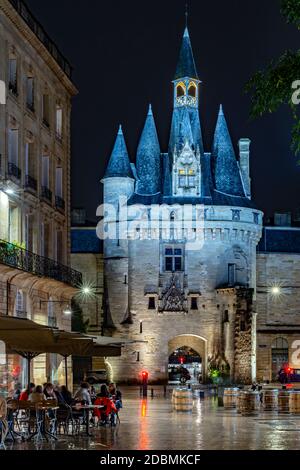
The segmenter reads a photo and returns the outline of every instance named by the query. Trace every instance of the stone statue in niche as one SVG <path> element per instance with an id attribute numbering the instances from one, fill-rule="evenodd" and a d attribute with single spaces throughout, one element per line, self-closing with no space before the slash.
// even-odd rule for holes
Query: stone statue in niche
<path id="1" fill-rule="evenodd" d="M 182 290 L 179 280 L 174 273 L 168 286 L 162 293 L 161 305 L 159 309 L 161 311 L 179 312 L 187 311 L 186 306 L 186 299 Z"/>

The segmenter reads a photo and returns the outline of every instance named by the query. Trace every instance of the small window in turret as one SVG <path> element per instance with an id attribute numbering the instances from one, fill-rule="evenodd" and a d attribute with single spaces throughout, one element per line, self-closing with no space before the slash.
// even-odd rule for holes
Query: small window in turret
<path id="1" fill-rule="evenodd" d="M 185 92 L 184 86 L 180 84 L 179 84 L 176 89 L 176 93 L 177 97 L 179 97 L 184 96 Z"/>
<path id="2" fill-rule="evenodd" d="M 188 95 L 195 98 L 196 96 L 196 87 L 194 83 L 193 83 L 189 86 L 188 91 Z"/>

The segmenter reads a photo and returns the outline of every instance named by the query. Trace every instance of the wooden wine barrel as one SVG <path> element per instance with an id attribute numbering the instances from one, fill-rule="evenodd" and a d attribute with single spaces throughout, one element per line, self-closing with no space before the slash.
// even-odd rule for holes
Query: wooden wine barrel
<path id="1" fill-rule="evenodd" d="M 193 402 L 192 391 L 188 389 L 184 388 L 177 388 L 174 392 L 174 407 L 176 411 L 192 411 L 193 406 Z"/>
<path id="2" fill-rule="evenodd" d="M 289 407 L 290 413 L 299 414 L 300 412 L 300 391 L 298 391 L 294 390 L 290 392 L 289 401 Z"/>
<path id="3" fill-rule="evenodd" d="M 243 396 L 245 392 L 246 391 L 242 390 L 239 389 L 237 400 L 237 412 L 240 413 L 241 413 L 242 408 L 243 404 L 243 400 L 244 398 Z"/>
<path id="4" fill-rule="evenodd" d="M 239 403 L 240 411 L 243 416 L 255 416 L 259 414 L 260 408 L 260 399 L 259 392 L 255 391 L 243 391 L 243 392 L 239 394 Z"/>
<path id="5" fill-rule="evenodd" d="M 288 390 L 280 390 L 278 394 L 278 412 L 281 413 L 288 413 L 290 412 L 289 405 L 290 395 L 290 391 Z"/>
<path id="6" fill-rule="evenodd" d="M 263 395 L 263 402 L 264 410 L 267 411 L 277 411 L 278 409 L 278 389 L 270 389 L 268 390 L 264 390 Z"/>
<path id="7" fill-rule="evenodd" d="M 236 409 L 237 407 L 239 392 L 240 392 L 238 388 L 225 388 L 224 391 L 223 401 L 225 410 L 226 409 Z"/>

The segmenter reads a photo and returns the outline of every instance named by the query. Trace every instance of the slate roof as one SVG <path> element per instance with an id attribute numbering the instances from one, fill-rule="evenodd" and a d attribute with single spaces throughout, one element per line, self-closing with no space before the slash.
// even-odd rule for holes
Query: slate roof
<path id="1" fill-rule="evenodd" d="M 114 146 L 107 168 L 105 173 L 104 178 L 115 177 L 125 177 L 134 178 L 132 171 L 131 164 L 129 158 L 123 133 L 121 126 L 120 125 L 119 129 Z"/>
<path id="2" fill-rule="evenodd" d="M 198 76 L 194 60 L 192 48 L 188 30 L 186 26 L 184 33 L 180 51 L 176 70 L 174 78 L 176 80 L 181 78 L 188 77 L 198 79 Z"/>
<path id="3" fill-rule="evenodd" d="M 160 148 L 155 124 L 151 106 L 150 104 L 145 124 L 138 146 L 137 151 L 136 169 L 138 181 L 137 184 L 136 192 L 140 194 L 154 194 L 160 191 L 161 183 L 160 152 Z"/>
<path id="4" fill-rule="evenodd" d="M 240 173 L 234 150 L 224 114 L 223 109 L 221 104 L 220 108 L 215 131 L 212 152 L 213 163 L 212 167 L 215 189 L 222 192 L 237 196 L 245 196 Z"/>

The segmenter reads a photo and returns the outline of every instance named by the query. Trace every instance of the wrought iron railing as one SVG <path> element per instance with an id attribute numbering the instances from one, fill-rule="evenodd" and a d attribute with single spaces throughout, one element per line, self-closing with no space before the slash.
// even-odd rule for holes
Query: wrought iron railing
<path id="1" fill-rule="evenodd" d="M 36 191 L 37 191 L 37 180 L 31 176 L 30 175 L 26 175 L 25 178 L 25 189 L 30 189 Z"/>
<path id="2" fill-rule="evenodd" d="M 52 202 L 52 192 L 48 187 L 44 186 L 42 186 L 41 189 L 41 197 L 45 199 L 50 202 Z"/>
<path id="3" fill-rule="evenodd" d="M 29 9 L 26 5 L 22 0 L 9 0 L 10 2 L 25 22 L 38 38 L 61 68 L 70 79 L 72 79 L 72 68 L 70 64 L 58 49 L 54 42 L 53 42 L 39 22 L 35 18 L 32 14 Z"/>
<path id="4" fill-rule="evenodd" d="M 71 268 L 61 264 L 49 258 L 46 258 L 19 247 L 13 244 L 3 240 L 0 240 L 0 263 L 42 277 L 47 277 L 70 285 L 74 287 L 79 287 L 82 283 L 82 274 L 79 272 Z"/>
<path id="5" fill-rule="evenodd" d="M 55 204 L 56 208 L 64 211 L 65 209 L 65 203 L 64 199 L 59 196 L 55 196 Z"/>
<path id="6" fill-rule="evenodd" d="M 18 166 L 11 162 L 8 162 L 8 175 L 11 176 L 15 177 L 15 178 L 20 180 L 21 178 L 21 172 L 20 168 L 16 167 Z"/>

